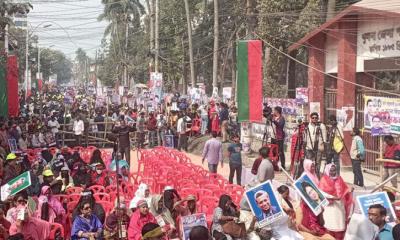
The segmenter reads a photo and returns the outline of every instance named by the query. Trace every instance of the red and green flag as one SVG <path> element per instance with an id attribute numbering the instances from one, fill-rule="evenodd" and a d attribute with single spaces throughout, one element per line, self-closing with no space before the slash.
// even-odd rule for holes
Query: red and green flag
<path id="1" fill-rule="evenodd" d="M 237 45 L 237 85 L 236 89 L 237 93 L 238 109 L 238 121 L 262 121 L 262 42 L 259 40 L 246 40 L 244 41 L 239 41 Z"/>

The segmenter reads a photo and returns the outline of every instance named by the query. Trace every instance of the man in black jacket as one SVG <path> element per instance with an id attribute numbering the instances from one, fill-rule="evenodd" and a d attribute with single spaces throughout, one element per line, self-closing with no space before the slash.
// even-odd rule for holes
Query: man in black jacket
<path id="1" fill-rule="evenodd" d="M 125 160 L 130 164 L 130 140 L 129 133 L 133 131 L 133 128 L 127 125 L 124 119 L 122 119 L 118 122 L 117 122 L 113 129 L 113 133 L 117 134 L 118 139 L 119 143 L 119 150 L 121 154 L 121 157 L 124 158 L 125 156 Z"/>

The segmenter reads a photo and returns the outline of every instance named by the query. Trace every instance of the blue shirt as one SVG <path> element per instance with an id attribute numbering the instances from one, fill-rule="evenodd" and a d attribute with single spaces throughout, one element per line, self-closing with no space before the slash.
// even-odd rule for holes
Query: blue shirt
<path id="1" fill-rule="evenodd" d="M 379 239 L 382 240 L 395 240 L 393 239 L 392 230 L 392 226 L 391 226 L 387 224 L 385 224 L 383 228 L 380 230 L 379 235 Z"/>
<path id="2" fill-rule="evenodd" d="M 230 164 L 237 165 L 242 165 L 241 153 L 242 145 L 239 143 L 231 143 L 228 148 L 228 152 L 230 153 L 229 162 Z"/>

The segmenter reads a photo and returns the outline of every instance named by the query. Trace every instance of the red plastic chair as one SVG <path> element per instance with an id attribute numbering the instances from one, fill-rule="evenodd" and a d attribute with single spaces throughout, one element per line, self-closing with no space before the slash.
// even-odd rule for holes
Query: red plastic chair
<path id="1" fill-rule="evenodd" d="M 89 189 L 93 191 L 93 193 L 105 193 L 105 187 L 101 185 L 93 185 L 88 188 Z"/>
<path id="2" fill-rule="evenodd" d="M 108 215 L 108 213 L 110 213 L 113 209 L 114 208 L 113 203 L 104 201 L 97 201 L 98 204 L 102 205 L 102 207 L 103 207 L 106 214 Z"/>
<path id="3" fill-rule="evenodd" d="M 218 206 L 219 200 L 219 198 L 212 196 L 203 196 L 199 201 L 200 208 L 201 212 L 206 214 L 207 216 L 210 215 L 212 216 L 213 214 L 214 209 Z"/>
<path id="4" fill-rule="evenodd" d="M 50 234 L 48 240 L 55 240 L 56 238 L 57 231 L 59 231 L 59 236 L 64 237 L 65 237 L 64 232 L 64 228 L 61 224 L 57 223 L 51 223 Z"/>
<path id="5" fill-rule="evenodd" d="M 66 192 L 67 196 L 69 194 L 77 193 L 81 193 L 83 190 L 83 188 L 79 187 L 71 187 L 67 189 Z"/>
<path id="6" fill-rule="evenodd" d="M 78 202 L 79 201 L 73 201 L 68 203 L 67 204 L 67 211 L 69 215 L 72 215 L 73 212 L 77 206 Z"/>
<path id="7" fill-rule="evenodd" d="M 203 188 L 208 189 L 214 192 L 219 192 L 221 191 L 221 187 L 219 185 L 215 184 L 204 184 L 206 185 L 202 186 Z"/>
<path id="8" fill-rule="evenodd" d="M 110 202 L 111 200 L 111 198 L 109 194 L 102 192 L 97 192 L 99 193 L 94 193 L 94 195 L 93 195 L 96 201 L 105 201 Z"/>
<path id="9" fill-rule="evenodd" d="M 80 196 L 81 198 L 80 194 L 74 193 L 66 195 L 66 197 L 67 203 L 75 201 L 77 202 L 78 200 L 79 202 Z"/>
<path id="10" fill-rule="evenodd" d="M 197 192 L 198 199 L 202 200 L 201 199 L 208 196 L 211 197 L 213 196 L 213 192 L 212 191 L 208 189 L 201 188 L 196 190 Z"/>
<path id="11" fill-rule="evenodd" d="M 196 196 L 197 200 L 198 198 L 198 194 L 197 190 L 198 190 L 197 188 L 193 188 L 187 187 L 189 188 L 182 188 L 179 192 L 179 193 L 182 198 L 186 198 L 188 195 L 192 195 Z"/>

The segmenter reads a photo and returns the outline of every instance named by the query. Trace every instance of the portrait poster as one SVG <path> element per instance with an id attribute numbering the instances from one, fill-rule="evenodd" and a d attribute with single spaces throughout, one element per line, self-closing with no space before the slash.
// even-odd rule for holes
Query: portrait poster
<path id="1" fill-rule="evenodd" d="M 371 136 L 381 136 L 393 134 L 400 134 L 400 98 L 392 98 L 369 96 L 364 96 L 364 128 L 371 130 Z"/>
<path id="2" fill-rule="evenodd" d="M 192 228 L 196 226 L 202 226 L 207 227 L 207 222 L 206 215 L 203 213 L 197 213 L 199 214 L 195 214 L 181 217 L 181 228 L 182 240 L 189 240 L 189 235 Z"/>
<path id="3" fill-rule="evenodd" d="M 272 223 L 277 220 L 284 215 L 283 209 L 280 205 L 272 184 L 270 180 L 258 185 L 250 189 L 245 192 L 246 198 L 251 209 L 253 214 L 256 216 L 259 226 L 262 227 L 266 226 Z"/>
<path id="4" fill-rule="evenodd" d="M 370 206 L 376 204 L 380 204 L 386 208 L 387 212 L 387 222 L 395 222 L 396 218 L 396 216 L 393 208 L 388 196 L 386 192 L 378 192 L 374 193 L 365 195 L 357 196 L 357 202 L 361 211 L 361 212 L 364 216 L 368 218 L 368 210 Z"/>
<path id="5" fill-rule="evenodd" d="M 345 131 L 352 131 L 355 125 L 355 108 L 353 107 L 342 107 L 341 109 L 337 109 L 336 111 L 336 115 L 339 126 L 342 126 L 342 130 Z"/>
<path id="6" fill-rule="evenodd" d="M 10 152 L 14 153 L 18 151 L 18 148 L 16 140 L 14 138 L 10 138 L 8 139 L 9 149 L 10 147 Z"/>
<path id="7" fill-rule="evenodd" d="M 173 148 L 174 146 L 174 136 L 172 135 L 164 135 L 164 139 L 163 143 L 164 147 Z"/>
<path id="8" fill-rule="evenodd" d="M 232 95 L 232 87 L 224 87 L 222 90 L 223 101 L 226 102 L 227 102 L 231 99 Z"/>
<path id="9" fill-rule="evenodd" d="M 308 103 L 308 88 L 296 88 L 296 100 L 297 104 L 301 105 L 307 103 Z"/>
<path id="10" fill-rule="evenodd" d="M 294 185 L 296 190 L 297 190 L 301 197 L 308 206 L 313 212 L 316 216 L 320 214 L 322 212 L 323 208 L 324 207 L 328 205 L 328 200 L 313 182 L 305 173 L 304 175 L 303 175 L 295 181 Z"/>
<path id="11" fill-rule="evenodd" d="M 314 112 L 318 113 L 319 116 L 321 116 L 320 106 L 320 102 L 310 102 L 309 109 L 310 114 Z"/>

